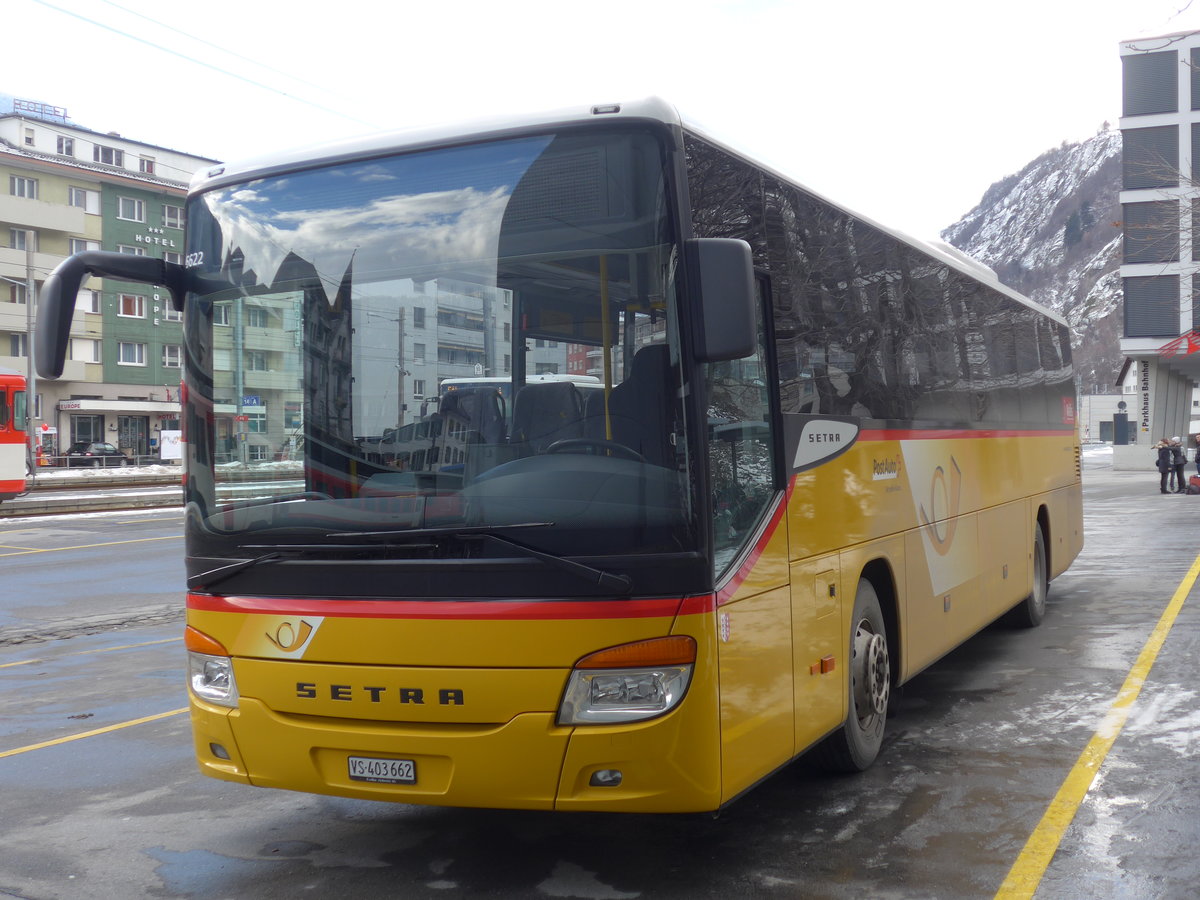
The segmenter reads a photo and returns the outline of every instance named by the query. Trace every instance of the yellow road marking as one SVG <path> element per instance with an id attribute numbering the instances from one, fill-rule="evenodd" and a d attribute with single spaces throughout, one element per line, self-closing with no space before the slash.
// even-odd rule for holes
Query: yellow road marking
<path id="1" fill-rule="evenodd" d="M 187 707 L 157 714 L 73 735 L 55 739 L 6 751 L 0 751 L 0 758 L 3 758 L 91 737 L 146 723 L 179 715 L 188 711 Z"/>
<path id="2" fill-rule="evenodd" d="M 88 655 L 143 647 L 182 641 L 182 636 L 127 645 L 73 652 L 68 654 L 64 654 L 62 658 L 78 655 Z M 35 658 L 26 660 L 0 664 L 0 669 L 45 661 L 41 658 Z"/>
<path id="3" fill-rule="evenodd" d="M 0 553 L 0 558 L 37 553 L 44 553 L 77 550 L 144 542 L 181 539 L 183 535 L 170 535 L 166 536 L 105 542 L 81 545 L 36 549 L 25 549 L 7 553 Z"/>
<path id="4" fill-rule="evenodd" d="M 1200 572 L 1200 557 L 1197 557 L 1160 618 L 1105 717 L 1073 767 L 1016 860 L 996 895 L 997 900 L 1033 897 L 1066 831 L 1127 720 L 1129 711 L 1147 680 L 1149 673 Z"/>

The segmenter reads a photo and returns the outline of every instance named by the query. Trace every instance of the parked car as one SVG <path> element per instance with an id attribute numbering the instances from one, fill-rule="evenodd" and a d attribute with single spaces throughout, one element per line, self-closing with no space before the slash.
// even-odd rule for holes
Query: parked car
<path id="1" fill-rule="evenodd" d="M 114 465 L 119 466 L 125 466 L 129 464 L 129 458 L 115 446 L 106 442 L 78 442 L 71 445 L 66 452 L 66 463 L 67 467 L 78 466 L 89 466 L 94 467 Z"/>

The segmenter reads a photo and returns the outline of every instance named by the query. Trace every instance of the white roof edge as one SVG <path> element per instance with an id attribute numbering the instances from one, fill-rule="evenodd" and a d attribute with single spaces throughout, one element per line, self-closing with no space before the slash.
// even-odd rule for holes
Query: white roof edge
<path id="1" fill-rule="evenodd" d="M 1174 43 L 1191 36 L 1200 33 L 1196 28 L 1163 34 L 1151 32 L 1121 40 L 1119 43 L 1121 55 L 1128 55 L 1152 52 L 1167 49 L 1167 46 L 1153 47 L 1136 47 L 1132 45 L 1149 41 L 1167 41 Z"/>
<path id="2" fill-rule="evenodd" d="M 316 166 L 344 159 L 364 158 L 448 143 L 481 140 L 506 134 L 567 126 L 601 119 L 640 121 L 650 120 L 682 127 L 729 152 L 748 161 L 872 227 L 950 265 L 1066 325 L 1064 318 L 1002 283 L 990 268 L 960 251 L 951 252 L 881 224 L 844 206 L 716 138 L 682 118 L 674 106 L 661 98 L 652 96 L 641 100 L 575 106 L 546 112 L 500 116 L 464 123 L 430 126 L 409 130 L 383 132 L 229 163 L 199 170 L 192 179 L 190 192 L 202 190 L 213 184 L 224 184 L 290 170 L 298 166 Z"/>
<path id="3" fill-rule="evenodd" d="M 192 178 L 190 191 L 200 190 L 219 177 L 221 182 L 255 177 L 298 166 L 319 165 L 336 160 L 379 155 L 446 143 L 479 140 L 512 132 L 561 127 L 600 119 L 651 120 L 676 125 L 681 124 L 679 114 L 673 106 L 660 98 L 651 97 L 630 102 L 598 103 L 543 112 L 489 117 L 472 121 L 366 134 L 333 142 L 298 148 L 202 168 Z"/>

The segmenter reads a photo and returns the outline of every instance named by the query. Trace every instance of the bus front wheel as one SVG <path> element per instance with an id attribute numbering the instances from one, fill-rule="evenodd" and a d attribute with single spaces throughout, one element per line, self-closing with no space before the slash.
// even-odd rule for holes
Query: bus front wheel
<path id="1" fill-rule="evenodd" d="M 886 722 L 891 682 L 890 663 L 885 622 L 876 592 L 872 584 L 865 580 L 859 582 L 851 623 L 849 654 L 849 711 L 843 727 L 826 739 L 819 748 L 821 763 L 830 771 L 849 773 L 863 771 L 873 763 L 881 748 Z"/>

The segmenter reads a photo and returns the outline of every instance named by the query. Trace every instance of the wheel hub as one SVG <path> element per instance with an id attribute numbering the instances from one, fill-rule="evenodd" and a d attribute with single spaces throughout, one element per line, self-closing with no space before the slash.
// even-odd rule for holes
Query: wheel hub
<path id="1" fill-rule="evenodd" d="M 856 708 L 860 717 L 885 714 L 890 693 L 890 667 L 886 640 L 882 635 L 871 631 L 863 622 L 856 631 L 854 671 L 855 676 L 854 695 Z"/>

